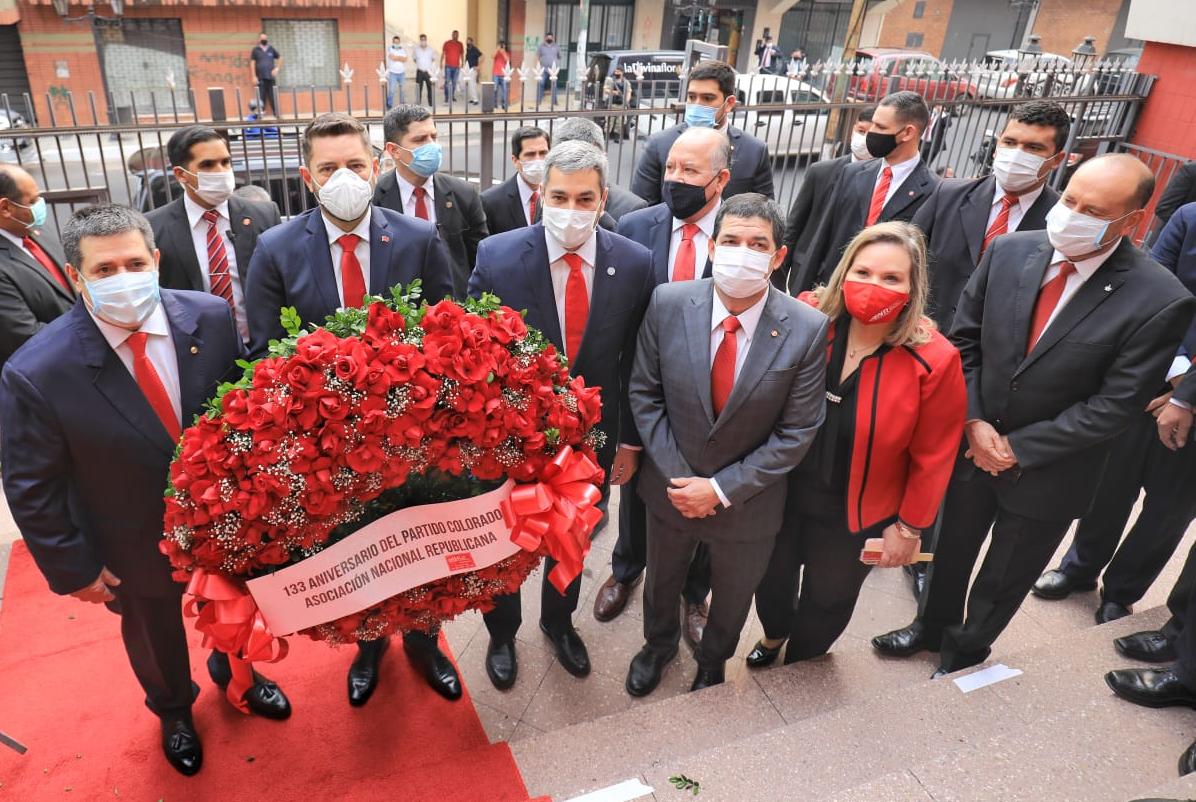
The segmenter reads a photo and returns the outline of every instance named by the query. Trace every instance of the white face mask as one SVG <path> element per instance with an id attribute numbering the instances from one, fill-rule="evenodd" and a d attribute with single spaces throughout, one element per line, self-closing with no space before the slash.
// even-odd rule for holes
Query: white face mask
<path id="1" fill-rule="evenodd" d="M 343 167 L 336 170 L 330 178 L 321 186 L 317 184 L 317 195 L 319 202 L 329 214 L 338 219 L 347 222 L 356 220 L 364 215 L 371 203 L 374 192 L 373 180 L 367 181 L 351 169 Z"/>
<path id="2" fill-rule="evenodd" d="M 993 173 L 1001 187 L 1007 192 L 1020 193 L 1034 186 L 1040 179 L 1040 172 L 1047 159 L 1014 147 L 1000 147 L 995 150 L 993 165 Z"/>
<path id="3" fill-rule="evenodd" d="M 564 249 L 572 251 L 580 247 L 593 233 L 598 215 L 596 211 L 575 211 L 563 208 L 544 206 L 542 214 L 542 219 L 545 229 Z"/>
<path id="4" fill-rule="evenodd" d="M 866 133 L 858 132 L 852 132 L 850 143 L 850 150 L 853 156 L 858 160 L 866 161 L 873 158 L 867 148 L 866 142 L 867 140 Z"/>
<path id="5" fill-rule="evenodd" d="M 1046 216 L 1046 228 L 1050 244 L 1057 250 L 1069 259 L 1075 259 L 1091 253 L 1108 244 L 1105 234 L 1111 225 L 1129 216 L 1132 212 L 1110 221 L 1073 211 L 1059 201 Z"/>
<path id="6" fill-rule="evenodd" d="M 538 187 L 542 183 L 545 172 L 545 161 L 542 159 L 521 162 L 521 172 L 525 181 L 530 185 Z"/>
<path id="7" fill-rule="evenodd" d="M 83 280 L 91 310 L 95 316 L 113 325 L 127 329 L 138 329 L 160 304 L 158 270 L 146 270 L 135 272 L 125 272 L 93 281 Z"/>
<path id="8" fill-rule="evenodd" d="M 195 191 L 197 196 L 207 203 L 216 206 L 227 200 L 232 194 L 235 188 L 235 177 L 232 171 L 208 172 L 194 173 L 184 170 L 189 175 L 195 176 L 198 182 Z"/>
<path id="9" fill-rule="evenodd" d="M 720 245 L 715 247 L 712 268 L 712 277 L 717 288 L 732 298 L 747 298 L 768 289 L 773 253 L 765 253 L 753 250 L 745 246 L 732 246 Z"/>

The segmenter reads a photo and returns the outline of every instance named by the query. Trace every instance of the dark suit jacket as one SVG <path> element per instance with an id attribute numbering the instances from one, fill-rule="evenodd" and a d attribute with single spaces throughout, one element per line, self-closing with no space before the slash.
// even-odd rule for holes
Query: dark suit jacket
<path id="1" fill-rule="evenodd" d="M 1155 207 L 1155 214 L 1163 223 L 1167 223 L 1177 210 L 1188 203 L 1196 202 L 1196 161 L 1189 161 L 1177 168 L 1168 182 Z"/>
<path id="2" fill-rule="evenodd" d="M 653 256 L 654 284 L 669 283 L 668 269 L 672 231 L 673 215 L 666 204 L 661 203 L 632 213 L 620 221 L 616 233 L 642 245 L 650 250 Z M 702 265 L 695 278 L 709 278 L 711 274 L 711 265 L 707 253 L 696 253 L 696 264 Z"/>
<path id="3" fill-rule="evenodd" d="M 616 223 L 620 222 L 623 216 L 632 212 L 649 207 L 648 202 L 631 192 L 618 186 L 610 184 L 605 210 L 606 214 Z"/>
<path id="4" fill-rule="evenodd" d="M 207 270 L 207 264 L 201 266 L 194 247 L 192 233 L 183 196 L 167 205 L 146 214 L 153 230 L 156 244 L 161 252 L 159 271 L 160 285 L 165 288 L 204 291 L 203 277 Z M 261 234 L 281 222 L 277 207 L 272 203 L 250 202 L 234 196 L 228 199 L 230 225 L 229 236 L 243 290 L 245 286 L 253 252 Z"/>
<path id="5" fill-rule="evenodd" d="M 279 319 L 280 308 L 294 306 L 304 324 L 322 325 L 326 317 L 341 307 L 336 281 L 327 234 L 320 210 L 316 207 L 263 234 L 253 255 L 246 288 L 246 304 L 251 338 L 250 353 L 258 357 L 267 351 L 269 340 L 282 337 L 284 332 Z M 430 223 L 404 216 L 389 210 L 372 207 L 369 293 L 376 295 L 386 294 L 394 286 L 422 279 L 422 298 L 432 304 L 452 294 L 452 268 L 447 248 Z"/>
<path id="6" fill-rule="evenodd" d="M 772 199 L 774 192 L 771 159 L 767 146 L 764 142 L 734 126 L 729 124 L 727 131 L 732 147 L 731 178 L 722 195 L 724 199 L 739 194 L 750 192 L 761 193 Z M 662 201 L 661 188 L 665 164 L 672 145 L 688 125 L 683 122 L 655 134 L 648 139 L 636 168 L 631 187 L 631 191 L 652 206 Z"/>
<path id="7" fill-rule="evenodd" d="M 175 445 L 131 375 L 81 303 L 40 332 L 6 364 L 0 381 L 0 449 L 5 493 L 14 518 L 34 558 L 54 593 L 67 594 L 91 584 L 105 565 L 122 580 L 122 590 L 139 595 L 177 597 L 183 587 L 172 580 L 168 560 L 158 551 L 164 512 L 163 496 Z M 178 362 L 184 426 L 189 424 L 244 351 L 228 305 L 219 298 L 203 293 L 163 290 L 161 302 L 169 321 Z"/>
<path id="8" fill-rule="evenodd" d="M 828 281 L 850 241 L 864 228 L 877 177 L 886 163 L 882 158 L 845 166 L 828 204 L 829 210 L 821 220 L 811 246 L 808 264 L 802 266 L 797 286 L 805 288 Z M 891 196 L 882 210 L 877 222 L 898 221 L 910 221 L 941 180 L 920 160 L 915 168 Z"/>
<path id="9" fill-rule="evenodd" d="M 809 166 L 805 172 L 798 194 L 789 212 L 786 225 L 784 243 L 788 249 L 785 261 L 773 276 L 773 285 L 795 296 L 811 288 L 796 286 L 802 267 L 808 260 L 807 252 L 829 205 L 828 201 L 845 167 L 852 163 L 851 153 L 834 159 L 819 161 Z"/>
<path id="10" fill-rule="evenodd" d="M 475 263 L 478 245 L 489 233 L 486 218 L 478 190 L 467 182 L 438 172 L 433 177 L 436 211 L 436 228 L 451 253 L 453 268 L 453 297 L 462 298 Z M 403 214 L 402 198 L 395 171 L 383 175 L 378 181 L 374 199 L 375 205 Z"/>
<path id="11" fill-rule="evenodd" d="M 520 228 L 527 227 L 526 214 L 521 200 L 517 180 L 519 175 L 513 174 L 499 186 L 493 186 L 481 193 L 481 199 L 489 232 L 492 235 Z"/>
<path id="12" fill-rule="evenodd" d="M 996 188 L 996 180 L 990 176 L 982 179 L 946 179 L 941 182 L 913 217 L 913 223 L 921 228 L 926 236 L 930 261 L 930 315 L 942 331 L 948 331 L 961 293 L 978 263 Z M 1045 217 L 1058 200 L 1058 194 L 1048 187 L 1044 187 L 1042 192 L 1019 223 L 1017 231 L 1041 230 L 1045 227 Z"/>
<path id="13" fill-rule="evenodd" d="M 607 436 L 606 446 L 598 453 L 603 468 L 609 469 L 618 443 L 639 445 L 639 437 L 628 413 L 628 385 L 640 322 L 654 286 L 651 255 L 643 246 L 598 228 L 595 267 L 588 322 L 579 352 L 573 361 L 572 374 L 582 376 L 589 386 L 601 386 L 602 414 L 601 429 Z M 497 295 L 506 306 L 526 312 L 526 323 L 538 330 L 563 353 L 563 338 L 551 278 L 544 227 L 539 225 L 486 238 L 479 249 L 477 265 L 469 284 L 469 295 L 476 298 L 486 291 Z"/>
<path id="14" fill-rule="evenodd" d="M 1151 251 L 1151 257 L 1176 275 L 1186 288 L 1196 296 L 1196 201 L 1180 207 L 1170 218 Z M 1196 321 L 1194 321 L 1184 338 L 1184 347 L 1189 355 L 1196 354 Z"/>
<path id="15" fill-rule="evenodd" d="M 25 342 L 49 323 L 69 309 L 75 303 L 74 291 L 65 291 L 43 266 L 4 236 L 0 236 L 0 367 Z M 61 249 L 48 232 L 38 228 L 30 234 L 64 272 L 65 262 Z"/>
<path id="16" fill-rule="evenodd" d="M 986 420 L 1008 438 L 1019 464 L 999 475 L 996 489 L 1002 507 L 1037 520 L 1060 521 L 1085 516 L 1094 500 L 1112 441 L 1140 413 L 1159 386 L 1196 308 L 1196 299 L 1170 274 L 1125 238 L 1061 310 L 1029 355 L 1025 354 L 1033 310 L 1053 250 L 1044 231 L 1014 232 L 993 241 L 965 289 L 956 312 L 950 339 L 960 350 L 968 392 L 968 420 Z M 977 472 L 970 461 L 960 459 L 956 474 L 965 480 Z"/>

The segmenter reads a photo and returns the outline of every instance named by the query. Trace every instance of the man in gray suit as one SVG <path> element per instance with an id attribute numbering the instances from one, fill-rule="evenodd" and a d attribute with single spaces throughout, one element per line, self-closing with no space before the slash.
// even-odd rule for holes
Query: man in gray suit
<path id="1" fill-rule="evenodd" d="M 633 697 L 651 693 L 677 651 L 681 630 L 677 600 L 698 544 L 706 544 L 710 554 L 712 595 L 707 626 L 695 654 L 699 666 L 691 691 L 723 682 L 725 661 L 732 657 L 751 604 L 752 594 L 764 573 L 781 520 L 786 494 L 785 476 L 801 461 L 824 417 L 826 317 L 770 286 L 770 274 L 784 261 L 783 218 L 777 205 L 760 194 L 748 193 L 723 201 L 709 244 L 713 279 L 663 284 L 656 289 L 641 328 L 630 386 L 630 405 L 647 457 L 640 470 L 639 491 L 648 509 L 647 577 L 644 598 L 645 645 L 632 661 L 625 687 Z"/>

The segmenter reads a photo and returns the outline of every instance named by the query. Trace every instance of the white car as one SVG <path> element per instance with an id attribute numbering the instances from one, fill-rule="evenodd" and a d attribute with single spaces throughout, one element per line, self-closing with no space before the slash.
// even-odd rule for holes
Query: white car
<path id="1" fill-rule="evenodd" d="M 1037 97 L 1061 91 L 1065 93 L 1074 82 L 1073 63 L 1069 58 L 1058 54 L 1046 53 L 1027 55 L 1013 49 L 988 51 L 981 65 L 971 76 L 979 97 L 1004 99 L 1018 97 Z M 1050 89 L 1052 82 L 1057 89 Z M 1022 88 L 1019 93 L 1019 80 Z"/>

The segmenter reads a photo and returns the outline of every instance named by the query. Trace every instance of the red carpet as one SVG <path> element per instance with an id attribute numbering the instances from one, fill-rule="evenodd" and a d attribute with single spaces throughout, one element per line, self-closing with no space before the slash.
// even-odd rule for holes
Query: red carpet
<path id="1" fill-rule="evenodd" d="M 13 547 L 0 617 L 0 730 L 29 748 L 22 757 L 0 743 L 0 800 L 161 800 L 171 802 L 386 800 L 409 802 L 525 802 L 529 797 L 506 743 L 490 745 L 468 695 L 454 704 L 437 696 L 411 668 L 398 642 L 385 656 L 379 689 L 365 708 L 351 708 L 346 701 L 345 674 L 355 651 L 293 637 L 289 657 L 262 670 L 284 687 L 295 710 L 286 723 L 237 714 L 207 678 L 197 638 L 192 637 L 192 675 L 203 689 L 193 711 L 206 751 L 204 769 L 192 779 L 177 774 L 160 755 L 158 722 L 147 710 L 120 643 L 117 618 L 101 607 L 55 596 L 47 588 L 22 543 Z"/>

